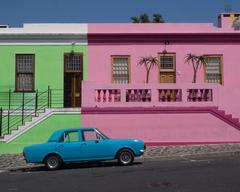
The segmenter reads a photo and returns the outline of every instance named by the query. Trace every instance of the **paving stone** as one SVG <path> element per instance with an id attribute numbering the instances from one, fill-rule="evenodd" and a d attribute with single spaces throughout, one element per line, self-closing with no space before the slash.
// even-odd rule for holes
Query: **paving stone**
<path id="1" fill-rule="evenodd" d="M 145 159 L 153 158 L 170 157 L 182 156 L 191 155 L 199 155 L 222 153 L 229 153 L 229 152 L 233 155 L 240 155 L 240 144 L 213 144 L 211 145 L 187 145 L 169 146 L 165 146 L 147 147 L 147 148 L 143 157 Z M 37 166 L 33 164 L 26 164 L 22 155 L 20 154 L 9 155 L 3 154 L 5 155 L 0 155 L 0 171 L 20 168 L 32 168 Z"/>

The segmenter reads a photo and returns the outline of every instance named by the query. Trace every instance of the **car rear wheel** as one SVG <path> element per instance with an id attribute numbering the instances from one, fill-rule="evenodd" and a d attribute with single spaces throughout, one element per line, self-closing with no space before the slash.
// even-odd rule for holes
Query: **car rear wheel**
<path id="1" fill-rule="evenodd" d="M 52 170 L 56 170 L 60 168 L 62 164 L 62 159 L 57 155 L 51 155 L 47 156 L 44 162 L 46 167 L 48 168 L 46 169 Z"/>
<path id="2" fill-rule="evenodd" d="M 119 152 L 117 158 L 119 163 L 122 165 L 129 165 L 134 161 L 134 157 L 132 151 L 128 149 L 124 149 L 120 151 Z"/>

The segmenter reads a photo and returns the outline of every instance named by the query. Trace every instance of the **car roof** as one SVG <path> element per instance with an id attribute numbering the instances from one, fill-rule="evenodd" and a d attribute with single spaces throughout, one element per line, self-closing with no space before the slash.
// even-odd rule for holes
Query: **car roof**
<path id="1" fill-rule="evenodd" d="M 67 128 L 59 130 L 57 131 L 63 131 L 61 132 L 70 131 L 83 130 L 94 130 L 98 128 L 88 127 L 84 127 L 82 128 Z"/>
<path id="2" fill-rule="evenodd" d="M 84 130 L 86 131 L 95 130 L 98 128 L 66 128 L 64 129 L 56 130 L 50 137 L 48 141 L 49 142 L 53 141 L 57 141 L 64 132 L 69 131 L 73 131 Z"/>
<path id="3" fill-rule="evenodd" d="M 68 131 L 72 131 L 85 130 L 94 130 L 98 128 L 96 128 L 90 127 L 92 128 L 88 127 L 84 127 L 82 128 L 66 128 L 55 131 L 56 132 L 62 133 Z"/>

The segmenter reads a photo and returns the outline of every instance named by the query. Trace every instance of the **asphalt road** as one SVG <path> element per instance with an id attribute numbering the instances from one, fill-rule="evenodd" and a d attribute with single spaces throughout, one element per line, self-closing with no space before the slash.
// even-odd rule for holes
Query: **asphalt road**
<path id="1" fill-rule="evenodd" d="M 235 155 L 233 156 L 212 156 L 168 159 L 143 160 L 137 160 L 136 163 L 131 166 L 125 167 L 119 166 L 114 162 L 109 162 L 97 164 L 79 165 L 68 166 L 61 170 L 57 171 L 47 171 L 42 167 L 30 170 L 19 170 L 8 172 L 0 173 L 0 191 L 3 192 L 13 191 L 30 192 L 45 192 L 49 191 L 54 192 L 80 192 L 95 191 L 93 192 L 104 191 L 118 192 L 127 191 L 131 192 L 154 191 L 185 192 L 240 192 L 240 155 Z"/>

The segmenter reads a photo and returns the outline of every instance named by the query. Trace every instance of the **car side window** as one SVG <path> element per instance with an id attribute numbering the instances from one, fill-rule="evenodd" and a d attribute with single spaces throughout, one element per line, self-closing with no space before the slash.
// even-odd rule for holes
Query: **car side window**
<path id="1" fill-rule="evenodd" d="M 79 135 L 78 131 L 74 131 L 70 132 L 65 132 L 62 139 L 61 138 L 62 142 L 78 142 L 79 140 Z"/>
<path id="2" fill-rule="evenodd" d="M 89 131 L 83 131 L 83 134 L 85 141 L 90 141 L 103 140 L 102 136 L 97 133 L 97 132 L 91 130 Z"/>

